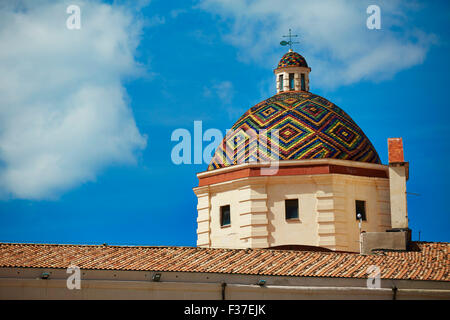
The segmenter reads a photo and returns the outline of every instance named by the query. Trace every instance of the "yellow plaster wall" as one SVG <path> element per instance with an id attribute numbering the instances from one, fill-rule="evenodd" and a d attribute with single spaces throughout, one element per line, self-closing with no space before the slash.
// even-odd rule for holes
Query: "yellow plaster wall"
<path id="1" fill-rule="evenodd" d="M 324 247 L 334 250 L 360 252 L 359 231 L 355 210 L 355 200 L 366 200 L 366 214 L 367 220 L 362 222 L 362 231 L 371 232 L 382 232 L 391 229 L 389 179 L 383 178 L 364 177 L 342 174 L 319 174 L 317 175 L 279 176 L 266 176 L 243 178 L 194 189 L 199 199 L 199 206 L 204 209 L 199 210 L 199 220 L 209 221 L 208 227 L 199 234 L 197 245 L 204 247 L 233 248 L 262 248 L 283 245 L 307 245 Z M 299 218 L 287 221 L 285 217 L 285 200 L 299 198 Z M 231 205 L 231 227 L 220 227 L 220 208 L 224 205 Z M 206 199 L 209 199 L 210 207 L 205 208 Z M 205 230 L 210 230 L 206 237 Z"/>

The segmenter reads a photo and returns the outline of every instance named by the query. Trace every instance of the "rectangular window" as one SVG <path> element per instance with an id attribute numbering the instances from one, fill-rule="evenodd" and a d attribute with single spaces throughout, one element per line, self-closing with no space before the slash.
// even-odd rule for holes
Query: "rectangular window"
<path id="1" fill-rule="evenodd" d="M 305 74 L 302 73 L 301 76 L 301 89 L 302 91 L 306 91 L 305 80 Z"/>
<path id="2" fill-rule="evenodd" d="M 356 214 L 356 219 L 359 220 L 358 215 L 359 214 L 361 215 L 361 219 L 364 221 L 366 221 L 366 202 L 361 200 L 355 200 L 355 205 L 356 211 L 355 216 Z"/>
<path id="3" fill-rule="evenodd" d="M 294 73 L 289 73 L 289 86 L 290 90 L 294 90 L 295 89 L 294 80 Z"/>
<path id="4" fill-rule="evenodd" d="M 279 91 L 283 91 L 283 74 L 280 74 L 279 77 Z"/>
<path id="5" fill-rule="evenodd" d="M 230 220 L 230 205 L 220 206 L 220 220 L 221 226 L 225 226 L 230 225 L 231 221 Z"/>
<path id="6" fill-rule="evenodd" d="M 287 220 L 290 219 L 295 219 L 299 217 L 299 212 L 298 207 L 299 207 L 298 203 L 298 199 L 288 199 L 290 200 L 285 200 L 285 215 Z"/>

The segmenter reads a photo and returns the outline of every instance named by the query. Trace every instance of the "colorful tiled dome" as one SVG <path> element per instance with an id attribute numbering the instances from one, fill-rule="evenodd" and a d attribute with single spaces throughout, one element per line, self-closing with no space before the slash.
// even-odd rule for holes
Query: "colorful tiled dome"
<path id="1" fill-rule="evenodd" d="M 209 170 L 230 166 L 234 164 L 254 161 L 285 160 L 292 160 L 326 158 L 349 160 L 381 164 L 380 159 L 375 149 L 369 140 L 355 122 L 341 109 L 327 100 L 317 95 L 307 92 L 292 91 L 278 94 L 257 104 L 246 112 L 234 125 L 217 149 L 208 169 Z M 277 137 L 272 138 L 270 130 L 278 130 Z M 261 130 L 268 132 L 263 134 Z M 278 148 L 274 145 L 278 143 Z"/>
<path id="2" fill-rule="evenodd" d="M 307 62 L 306 62 L 305 58 L 296 52 L 292 51 L 289 51 L 282 57 L 278 64 L 277 68 L 290 67 L 304 67 L 308 68 Z"/>

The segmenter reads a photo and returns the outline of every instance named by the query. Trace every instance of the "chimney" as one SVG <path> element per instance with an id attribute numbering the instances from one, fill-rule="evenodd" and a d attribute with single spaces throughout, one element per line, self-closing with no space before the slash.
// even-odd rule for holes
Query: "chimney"
<path id="1" fill-rule="evenodd" d="M 406 197 L 406 182 L 409 177 L 409 163 L 404 161 L 404 156 L 402 138 L 388 138 L 389 168 L 390 198 L 391 222 L 391 228 L 395 230 L 408 230 L 407 200 Z"/>
<path id="2" fill-rule="evenodd" d="M 406 182 L 409 177 L 409 163 L 404 161 L 403 145 L 402 138 L 388 138 L 389 165 L 390 202 L 391 216 L 391 228 L 385 232 L 366 232 L 361 234 L 361 255 L 371 254 L 376 250 L 391 250 L 400 251 L 409 250 L 411 238 L 411 231 L 408 227 L 407 205 L 406 192 Z"/>

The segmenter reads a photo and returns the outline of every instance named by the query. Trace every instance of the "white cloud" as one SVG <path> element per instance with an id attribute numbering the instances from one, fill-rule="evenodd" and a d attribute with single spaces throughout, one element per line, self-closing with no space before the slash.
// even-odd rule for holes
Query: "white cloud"
<path id="1" fill-rule="evenodd" d="M 155 26 L 162 25 L 166 23 L 165 17 L 162 17 L 158 15 L 152 16 L 154 17 L 149 18 L 146 24 L 148 26 Z"/>
<path id="2" fill-rule="evenodd" d="M 138 151 L 146 148 L 146 137 L 139 133 L 131 110 L 128 106 L 126 92 L 122 84 L 125 78 L 137 76 L 143 72 L 133 56 L 139 41 L 142 24 L 131 11 L 122 6 L 102 4 L 96 1 L 78 1 L 62 2 L 30 1 L 0 3 L 0 198 L 45 199 L 58 197 L 62 192 L 88 181 L 94 181 L 101 170 L 113 164 L 135 164 Z M 81 9 L 81 30 L 70 30 L 66 29 L 67 9 L 68 4 L 78 4 Z"/>
<path id="3" fill-rule="evenodd" d="M 234 94 L 234 89 L 233 84 L 229 81 L 222 81 L 218 83 L 213 85 L 213 87 L 222 104 L 226 105 L 230 105 L 232 102 Z"/>
<path id="4" fill-rule="evenodd" d="M 179 15 L 184 14 L 188 11 L 185 9 L 174 9 L 170 11 L 170 16 L 175 19 L 175 17 L 176 19 Z"/>
<path id="5" fill-rule="evenodd" d="M 209 98 L 218 98 L 222 106 L 222 107 L 226 108 L 229 118 L 233 119 L 240 115 L 241 111 L 239 108 L 235 108 L 232 104 L 235 92 L 235 90 L 232 82 L 225 80 L 220 82 L 215 81 L 210 87 L 203 87 L 203 93 L 204 97 Z"/>
<path id="6" fill-rule="evenodd" d="M 311 80 L 313 85 L 332 88 L 365 80 L 377 81 L 386 79 L 400 71 L 423 62 L 434 37 L 421 32 L 408 22 L 408 15 L 420 7 L 417 3 L 395 0 L 377 2 L 381 9 L 381 30 L 369 30 L 366 26 L 367 15 L 366 8 L 373 2 L 367 1 L 325 0 L 317 1 L 313 0 L 299 1 L 284 0 L 274 1 L 269 0 L 253 1 L 202 0 L 199 8 L 218 15 L 229 24 L 228 32 L 224 34 L 225 40 L 240 49 L 239 58 L 243 61 L 250 61 L 275 67 L 280 57 L 280 49 L 278 43 L 282 40 L 281 36 L 287 34 L 289 28 L 301 36 L 295 39 L 301 42 L 295 48 L 304 55 L 312 69 Z"/>

